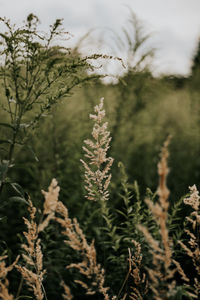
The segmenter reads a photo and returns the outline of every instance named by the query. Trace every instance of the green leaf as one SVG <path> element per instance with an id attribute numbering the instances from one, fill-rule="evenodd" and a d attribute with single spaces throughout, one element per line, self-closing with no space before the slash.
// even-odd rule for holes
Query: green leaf
<path id="1" fill-rule="evenodd" d="M 10 196 L 9 201 L 15 201 L 24 203 L 28 205 L 29 204 L 26 200 L 26 199 L 21 197 L 15 196 L 12 197 L 11 198 Z"/>
<path id="2" fill-rule="evenodd" d="M 32 148 L 32 147 L 28 145 L 24 147 L 26 148 L 30 151 L 34 158 L 36 162 L 39 162 L 39 160 Z"/>
<path id="3" fill-rule="evenodd" d="M 127 218 L 127 215 L 123 212 L 117 209 L 115 211 L 117 212 L 126 218 Z"/>
<path id="4" fill-rule="evenodd" d="M 15 183 L 9 183 L 11 186 L 20 196 L 24 197 L 24 190 L 23 189 L 19 184 Z"/>
<path id="5" fill-rule="evenodd" d="M 127 211 L 129 215 L 131 213 L 133 209 L 132 206 L 130 206 Z"/>

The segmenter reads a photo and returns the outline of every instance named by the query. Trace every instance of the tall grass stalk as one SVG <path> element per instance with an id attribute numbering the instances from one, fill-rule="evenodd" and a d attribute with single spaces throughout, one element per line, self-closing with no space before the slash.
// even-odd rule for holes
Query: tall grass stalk
<path id="1" fill-rule="evenodd" d="M 87 162 L 81 159 L 81 161 L 85 169 L 85 182 L 86 198 L 93 201 L 97 202 L 100 208 L 101 216 L 104 219 L 106 226 L 104 226 L 104 222 L 101 221 L 101 227 L 103 227 L 105 232 L 109 238 L 111 242 L 113 249 L 118 250 L 118 245 L 117 241 L 119 236 L 116 233 L 116 227 L 113 226 L 113 216 L 110 211 L 109 205 L 107 202 L 109 199 L 109 187 L 111 179 L 111 175 L 110 170 L 114 160 L 113 158 L 108 156 L 108 151 L 110 147 L 111 138 L 110 133 L 107 129 L 108 123 L 103 121 L 105 115 L 105 111 L 103 108 L 104 102 L 104 98 L 101 98 L 99 105 L 94 106 L 94 114 L 90 114 L 90 119 L 93 119 L 94 125 L 92 131 L 92 139 L 88 139 L 84 141 L 85 145 L 83 148 Z"/>
<path id="2" fill-rule="evenodd" d="M 186 234 L 189 238 L 189 240 L 183 241 L 179 241 L 179 242 L 181 246 L 188 256 L 191 259 L 196 272 L 193 283 L 191 282 L 192 287 L 193 285 L 195 295 L 199 300 L 200 294 L 200 245 L 199 247 L 200 241 L 200 236 L 199 232 L 200 228 L 200 199 L 199 192 L 197 189 L 196 185 L 194 185 L 188 189 L 190 189 L 190 196 L 186 197 L 183 201 L 185 205 L 189 205 L 192 209 L 192 211 L 189 216 L 186 217 L 185 229 L 184 230 Z"/>
<path id="3" fill-rule="evenodd" d="M 41 300 L 47 297 L 42 283 L 43 281 L 43 277 L 46 271 L 43 268 L 43 255 L 41 250 L 40 241 L 38 237 L 38 227 L 35 221 L 35 217 L 36 209 L 29 198 L 29 208 L 28 208 L 30 215 L 30 221 L 24 217 L 24 223 L 26 224 L 28 231 L 23 233 L 25 237 L 27 243 L 22 245 L 22 248 L 26 251 L 22 255 L 25 262 L 26 262 L 26 266 L 16 265 L 17 270 L 20 272 L 27 285 L 28 285 L 33 292 L 37 300 Z"/>
<path id="4" fill-rule="evenodd" d="M 143 233 L 149 245 L 151 250 L 152 260 L 152 267 L 147 268 L 150 281 L 150 287 L 156 300 L 165 300 L 170 299 L 176 295 L 176 282 L 174 279 L 174 275 L 180 268 L 182 276 L 184 273 L 180 265 L 181 264 L 174 264 L 172 257 L 173 248 L 172 242 L 169 236 L 168 225 L 169 191 L 167 187 L 166 182 L 167 176 L 169 171 L 167 161 L 169 154 L 168 150 L 169 138 L 165 141 L 161 153 L 161 159 L 158 164 L 159 184 L 157 191 L 159 198 L 159 202 L 155 203 L 150 199 L 146 199 L 146 202 L 150 210 L 159 229 L 160 236 L 160 240 L 156 240 L 146 227 L 139 225 L 139 228 Z"/>

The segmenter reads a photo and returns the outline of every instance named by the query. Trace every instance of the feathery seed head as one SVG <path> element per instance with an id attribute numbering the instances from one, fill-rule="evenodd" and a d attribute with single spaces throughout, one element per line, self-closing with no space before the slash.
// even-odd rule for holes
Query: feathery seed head
<path id="1" fill-rule="evenodd" d="M 55 212 L 56 204 L 57 206 L 58 199 L 60 188 L 58 185 L 57 180 L 54 178 L 51 183 L 48 189 L 48 192 L 42 190 L 42 194 L 43 194 L 45 198 L 44 207 L 44 214 L 48 214 L 52 212 Z"/>
<path id="2" fill-rule="evenodd" d="M 199 192 L 197 189 L 196 185 L 191 186 L 193 187 L 189 187 L 190 191 L 190 196 L 186 198 L 183 199 L 185 200 L 183 200 L 185 204 L 189 205 L 196 211 L 198 211 L 200 203 L 200 199 Z"/>
<path id="3" fill-rule="evenodd" d="M 87 145 L 82 147 L 85 153 L 85 157 L 88 159 L 88 163 L 81 159 L 81 161 L 85 169 L 85 188 L 87 192 L 86 198 L 95 201 L 100 199 L 103 200 L 109 200 L 109 194 L 108 189 L 110 182 L 111 178 L 111 174 L 109 174 L 110 169 L 113 163 L 113 158 L 107 156 L 108 149 L 110 148 L 110 142 L 111 140 L 110 133 L 107 129 L 108 125 L 107 121 L 103 123 L 103 119 L 105 116 L 105 111 L 103 108 L 103 104 L 104 99 L 102 97 L 100 100 L 100 104 L 95 106 L 94 111 L 97 114 L 90 114 L 90 118 L 95 122 L 93 127 L 92 134 L 93 140 L 88 139 L 83 142 Z"/>
<path id="4" fill-rule="evenodd" d="M 22 255 L 27 265 L 25 266 L 16 265 L 17 270 L 20 272 L 26 283 L 33 292 L 37 300 L 43 300 L 44 296 L 42 285 L 43 277 L 45 270 L 43 270 L 43 255 L 41 249 L 40 243 L 40 239 L 38 239 L 38 227 L 35 221 L 35 217 L 36 209 L 33 205 L 29 198 L 29 208 L 28 208 L 30 216 L 30 221 L 24 217 L 24 221 L 27 226 L 28 231 L 23 233 L 26 239 L 27 243 L 22 245 L 22 247 L 26 253 Z"/>

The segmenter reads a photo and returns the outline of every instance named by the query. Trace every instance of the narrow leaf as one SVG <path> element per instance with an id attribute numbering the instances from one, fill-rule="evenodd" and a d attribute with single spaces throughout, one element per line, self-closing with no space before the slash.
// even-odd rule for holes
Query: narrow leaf
<path id="1" fill-rule="evenodd" d="M 28 205 L 28 203 L 25 198 L 14 196 L 12 197 L 11 198 L 10 196 L 9 201 L 15 201 L 24 203 Z"/>
<path id="2" fill-rule="evenodd" d="M 20 196 L 24 197 L 24 192 L 22 188 L 19 184 L 15 183 L 10 183 L 10 184 L 15 191 L 19 194 L 20 194 Z"/>

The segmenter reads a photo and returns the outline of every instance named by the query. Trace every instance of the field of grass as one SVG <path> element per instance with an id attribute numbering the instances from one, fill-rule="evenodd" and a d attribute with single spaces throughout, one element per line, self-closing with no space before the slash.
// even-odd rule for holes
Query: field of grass
<path id="1" fill-rule="evenodd" d="M 0 209 L 0 298 L 4 300 L 33 299 L 69 299 L 141 300 L 200 299 L 200 196 L 198 191 L 200 179 L 199 82 L 200 77 L 198 67 L 194 65 L 188 78 L 162 76 L 155 78 L 148 67 L 127 68 L 127 72 L 115 83 L 103 84 L 100 75 L 93 73 L 89 75 L 88 70 L 94 69 L 91 60 L 108 59 L 100 55 L 83 57 L 75 50 L 51 45 L 58 36 L 62 38 L 61 21 L 57 20 L 49 33 L 40 39 L 37 34 L 37 16 L 29 15 L 25 29 L 16 31 L 6 19 L 1 20 L 10 29 L 2 38 L 0 51 L 4 62 L 0 68 Z"/>

